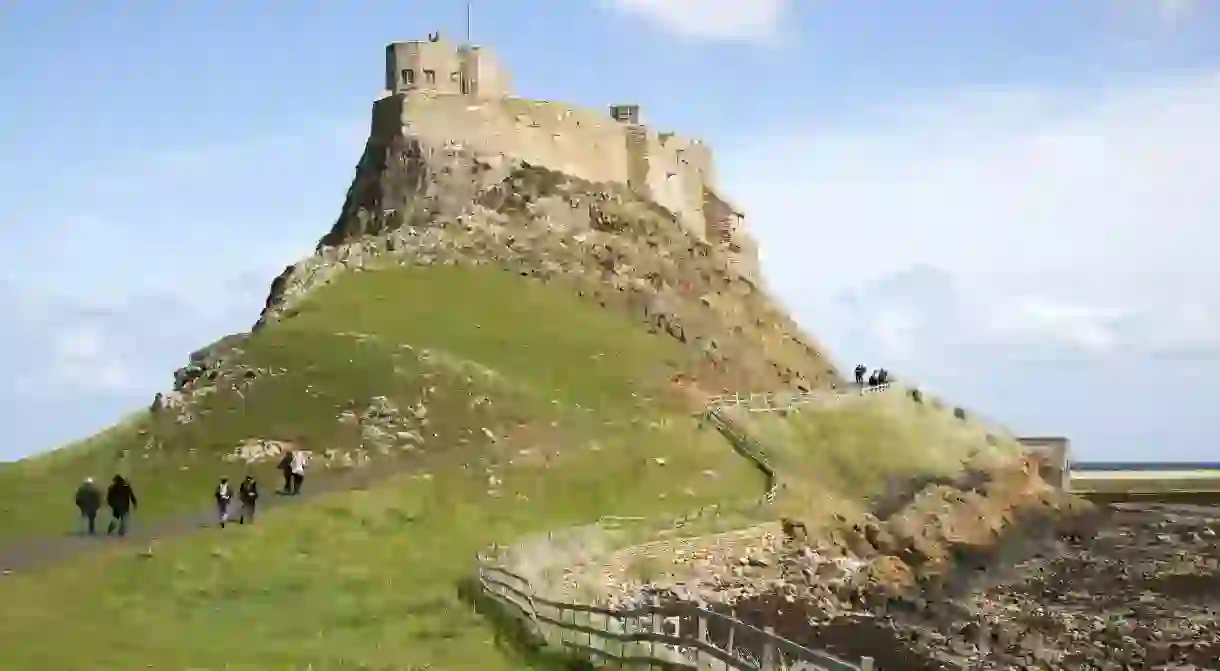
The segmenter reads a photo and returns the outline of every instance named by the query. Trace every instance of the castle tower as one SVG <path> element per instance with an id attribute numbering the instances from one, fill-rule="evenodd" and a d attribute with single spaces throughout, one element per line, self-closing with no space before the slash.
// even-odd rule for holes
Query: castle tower
<path id="1" fill-rule="evenodd" d="M 385 88 L 392 94 L 416 91 L 424 91 L 441 94 L 467 95 L 478 98 L 499 98 L 507 96 L 510 90 L 510 76 L 492 50 L 468 44 L 456 45 L 439 34 L 429 34 L 428 39 L 392 43 L 386 46 Z"/>

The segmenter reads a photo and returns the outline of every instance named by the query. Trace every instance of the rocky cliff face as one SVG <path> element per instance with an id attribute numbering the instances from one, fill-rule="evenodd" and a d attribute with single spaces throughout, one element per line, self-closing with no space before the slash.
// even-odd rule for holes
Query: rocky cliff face
<path id="1" fill-rule="evenodd" d="M 595 183 L 500 156 L 483 156 L 451 143 L 439 143 L 375 124 L 336 224 L 320 241 L 314 255 L 291 266 L 276 279 L 256 328 L 293 315 L 293 308 L 313 290 L 339 274 L 397 265 L 488 264 L 543 281 L 568 283 L 578 293 L 693 347 L 702 359 L 693 380 L 680 381 L 701 394 L 727 390 L 808 389 L 842 383 L 837 370 L 762 289 L 740 275 L 725 255 L 686 232 L 671 212 L 617 184 Z"/>

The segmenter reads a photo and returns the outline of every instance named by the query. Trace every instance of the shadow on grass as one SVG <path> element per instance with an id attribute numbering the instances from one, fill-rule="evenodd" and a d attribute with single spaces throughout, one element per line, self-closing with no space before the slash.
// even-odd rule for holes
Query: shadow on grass
<path id="1" fill-rule="evenodd" d="M 484 593 L 478 580 L 471 575 L 459 581 L 457 588 L 458 598 L 491 623 L 495 636 L 497 646 L 508 651 L 523 664 L 523 668 L 539 671 L 595 671 L 600 667 L 576 654 L 547 647 L 544 640 L 530 628 L 525 619 L 515 614 L 502 604 Z"/>

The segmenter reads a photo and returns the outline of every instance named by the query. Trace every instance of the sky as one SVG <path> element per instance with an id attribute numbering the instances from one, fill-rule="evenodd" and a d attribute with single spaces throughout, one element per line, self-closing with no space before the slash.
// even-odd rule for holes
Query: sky
<path id="1" fill-rule="evenodd" d="M 475 0 L 473 40 L 495 48 L 513 71 L 517 95 L 603 108 L 611 103 L 638 102 L 648 123 L 703 139 L 713 146 L 724 192 L 742 206 L 760 243 L 766 284 L 844 367 L 881 366 L 1023 434 L 1066 435 L 1080 460 L 1214 460 L 1220 380 L 1220 174 L 1220 5 L 1190 0 L 851 0 Z M 83 436 L 150 402 L 194 349 L 253 324 L 275 274 L 309 253 L 337 216 L 367 133 L 371 104 L 381 93 L 385 44 L 441 32 L 462 38 L 466 5 L 454 0 L 343 3 L 0 0 L 0 314 L 7 316 L 0 331 L 0 460 L 20 458 Z"/>

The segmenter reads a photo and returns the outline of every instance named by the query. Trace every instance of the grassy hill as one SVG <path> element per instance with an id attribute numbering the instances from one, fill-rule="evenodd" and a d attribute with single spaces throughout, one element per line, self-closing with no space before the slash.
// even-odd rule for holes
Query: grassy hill
<path id="1" fill-rule="evenodd" d="M 262 328 L 244 344 L 240 360 L 248 367 L 284 371 L 258 380 L 243 393 L 219 391 L 207 396 L 191 424 L 150 416 L 116 428 L 87 445 L 3 468 L 5 507 L 23 512 L 3 520 L 6 541 L 56 533 L 71 520 L 70 495 L 78 475 L 110 473 L 118 459 L 141 493 L 143 526 L 207 505 L 212 480 L 222 472 L 239 478 L 245 467 L 218 459 L 250 436 L 292 441 L 307 450 L 358 450 L 362 437 L 336 418 L 383 395 L 400 408 L 425 406 L 428 420 L 421 444 L 370 457 L 371 486 L 269 511 L 257 525 L 150 543 L 132 541 L 84 560 L 24 575 L 19 572 L 0 580 L 0 595 L 7 607 L 0 637 L 8 668 L 76 668 L 93 659 L 106 668 L 262 668 L 371 668 L 411 668 L 407 662 L 453 668 L 521 668 L 492 645 L 490 631 L 455 596 L 455 585 L 482 546 L 532 531 L 591 521 L 601 514 L 646 515 L 677 513 L 723 498 L 758 496 L 761 477 L 711 432 L 701 432 L 669 388 L 669 373 L 689 364 L 690 354 L 670 338 L 651 334 L 561 289 L 496 270 L 454 267 L 351 274 L 311 295 L 294 318 Z M 69 622 L 77 645 L 52 645 Z M 43 496 L 19 498 L 36 486 Z"/>
<path id="2" fill-rule="evenodd" d="M 951 479 L 968 467 L 982 468 L 1022 452 L 1014 438 L 967 415 L 956 416 L 953 410 L 920 395 L 918 402 L 900 386 L 890 392 L 847 396 L 809 403 L 787 412 L 750 413 L 735 409 L 723 411 L 737 429 L 749 436 L 779 474 L 782 490 L 777 512 L 814 522 L 824 519 L 829 511 L 850 516 L 876 507 L 895 493 L 909 490 L 912 484 Z"/>
<path id="3" fill-rule="evenodd" d="M 841 382 L 834 367 L 763 290 L 740 278 L 714 247 L 679 229 L 671 214 L 627 191 L 524 165 L 476 166 L 476 157 L 428 151 L 405 139 L 373 137 L 338 222 L 315 254 L 278 277 L 257 328 L 202 351 L 194 368 L 161 403 L 78 445 L 0 468 L 0 564 L 18 568 L 1 578 L 3 669 L 468 669 L 522 669 L 542 661 L 519 659 L 455 593 L 479 549 L 526 534 L 593 521 L 603 514 L 660 518 L 708 505 L 754 502 L 766 486 L 757 470 L 695 416 L 710 392 L 825 387 Z M 872 411 L 842 409 L 747 421 L 785 473 L 788 500 L 798 508 L 831 489 L 845 502 L 871 497 L 890 479 L 955 469 L 983 437 L 910 409 L 890 412 L 873 400 Z M 105 480 L 117 470 L 131 478 L 141 498 L 132 538 L 122 541 L 71 537 L 73 488 L 86 475 Z M 224 529 L 199 526 L 218 476 L 240 479 L 246 471 L 260 476 L 268 506 L 256 525 Z M 300 500 L 270 495 L 277 482 L 270 446 L 309 450 L 315 457 Z"/>

